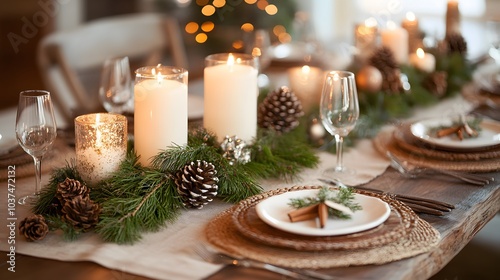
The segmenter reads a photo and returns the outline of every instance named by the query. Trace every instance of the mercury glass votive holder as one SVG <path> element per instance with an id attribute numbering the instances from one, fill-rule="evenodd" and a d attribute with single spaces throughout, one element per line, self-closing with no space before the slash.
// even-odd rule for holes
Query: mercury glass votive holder
<path id="1" fill-rule="evenodd" d="M 75 118 L 75 138 L 76 160 L 77 170 L 84 181 L 91 186 L 96 184 L 101 181 L 109 178 L 112 173 L 118 170 L 119 166 L 126 157 L 127 151 L 127 119 L 124 115 L 104 113 L 82 115 Z"/>

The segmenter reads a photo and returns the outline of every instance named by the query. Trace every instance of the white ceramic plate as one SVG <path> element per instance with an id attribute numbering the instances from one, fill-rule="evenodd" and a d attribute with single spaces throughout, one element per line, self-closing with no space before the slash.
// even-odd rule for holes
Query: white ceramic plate
<path id="1" fill-rule="evenodd" d="M 319 222 L 315 220 L 311 220 L 293 223 L 288 219 L 287 213 L 295 209 L 288 205 L 291 198 L 308 197 L 312 197 L 316 196 L 319 190 L 303 190 L 301 191 L 294 191 L 270 197 L 262 201 L 256 205 L 256 210 L 259 217 L 267 224 L 278 229 L 295 234 L 313 236 L 330 236 L 350 234 L 370 229 L 382 224 L 390 215 L 390 208 L 387 203 L 377 198 L 359 194 L 355 194 L 355 201 L 361 205 L 362 209 L 355 212 L 351 217 L 351 219 L 345 220 L 329 218 L 324 229 L 318 226 Z"/>
<path id="2" fill-rule="evenodd" d="M 453 118 L 443 118 L 441 119 L 430 119 L 417 122 L 411 125 L 411 133 L 416 137 L 429 144 L 439 147 L 457 150 L 466 150 L 492 147 L 500 144 L 500 123 L 492 120 L 484 119 L 480 125 L 482 129 L 480 132 L 478 137 L 460 140 L 455 137 L 451 136 L 442 137 L 440 138 L 430 135 L 430 131 L 435 128 L 441 126 L 449 126 L 453 124 Z"/>

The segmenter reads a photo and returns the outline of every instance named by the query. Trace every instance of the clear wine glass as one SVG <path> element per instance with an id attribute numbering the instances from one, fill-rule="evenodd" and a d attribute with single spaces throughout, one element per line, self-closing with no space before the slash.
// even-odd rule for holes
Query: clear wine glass
<path id="1" fill-rule="evenodd" d="M 35 170 L 35 190 L 33 194 L 20 198 L 18 203 L 22 205 L 34 202 L 38 199 L 41 179 L 41 162 L 43 157 L 52 145 L 56 138 L 57 134 L 56 123 L 50 93 L 42 90 L 29 90 L 20 92 L 16 121 L 16 137 L 19 143 L 26 153 L 32 156 L 34 160 Z"/>
<path id="2" fill-rule="evenodd" d="M 100 84 L 99 93 L 100 99 L 107 112 L 120 114 L 124 112 L 126 107 L 133 96 L 131 75 L 129 61 L 128 57 L 121 57 L 117 58 L 111 58 L 106 60 L 103 65 Z"/>
<path id="3" fill-rule="evenodd" d="M 352 174 L 356 171 L 346 168 L 343 164 L 343 138 L 349 134 L 355 126 L 359 116 L 359 108 L 356 85 L 355 84 L 355 77 L 353 73 L 345 71 L 329 71 L 324 82 L 320 104 L 320 115 L 323 125 L 327 131 L 335 137 L 336 143 L 337 164 L 336 167 L 325 170 L 325 175 L 333 175 L 341 173 L 347 173 Z"/>

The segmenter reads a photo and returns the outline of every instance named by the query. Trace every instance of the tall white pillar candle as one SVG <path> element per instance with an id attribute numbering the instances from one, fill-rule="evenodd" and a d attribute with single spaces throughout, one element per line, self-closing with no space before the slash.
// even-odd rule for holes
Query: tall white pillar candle
<path id="1" fill-rule="evenodd" d="M 139 157 L 139 162 L 146 166 L 151 166 L 151 159 L 161 151 L 173 146 L 183 146 L 187 144 L 188 126 L 188 100 L 187 89 L 188 73 L 185 69 L 166 66 L 157 66 L 155 67 L 143 67 L 136 70 L 136 83 L 134 89 L 134 148 Z"/>
<path id="2" fill-rule="evenodd" d="M 244 141 L 248 143 L 255 139 L 257 131 L 257 109 L 258 87 L 257 81 L 258 69 L 258 63 L 256 58 L 246 54 L 216 54 L 208 56 L 205 60 L 204 79 L 204 127 L 209 131 L 215 133 L 219 142 L 222 142 L 225 136 L 236 136 Z"/>
<path id="3" fill-rule="evenodd" d="M 408 41 L 408 32 L 404 29 L 400 27 L 396 26 L 395 22 L 389 21 L 387 24 L 387 28 L 381 31 L 381 35 L 382 45 L 389 48 L 393 53 L 398 64 L 403 64 L 407 63 L 408 57 L 408 48 L 409 50 Z"/>

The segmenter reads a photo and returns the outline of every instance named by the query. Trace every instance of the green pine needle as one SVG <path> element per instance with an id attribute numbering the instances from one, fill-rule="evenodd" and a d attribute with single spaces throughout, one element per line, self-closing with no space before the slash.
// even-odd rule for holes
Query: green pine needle
<path id="1" fill-rule="evenodd" d="M 353 201 L 354 199 L 355 193 L 353 188 L 345 188 L 333 189 L 326 187 L 322 187 L 318 192 L 318 194 L 314 197 L 291 198 L 289 204 L 287 204 L 296 209 L 297 209 L 313 205 L 324 202 L 328 200 L 336 203 L 341 204 L 349 208 L 354 212 L 362 209 L 361 205 L 358 204 Z M 350 219 L 350 215 L 342 212 L 336 209 L 328 208 L 328 212 L 330 216 L 339 218 L 340 219 Z"/>

